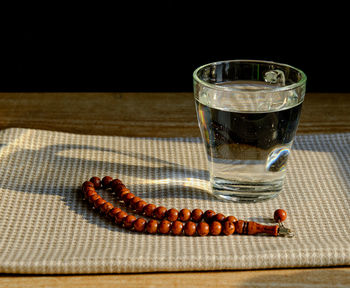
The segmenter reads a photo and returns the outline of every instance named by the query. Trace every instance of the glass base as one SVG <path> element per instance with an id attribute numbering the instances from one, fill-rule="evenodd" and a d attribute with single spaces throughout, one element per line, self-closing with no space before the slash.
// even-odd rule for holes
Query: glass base
<path id="1" fill-rule="evenodd" d="M 283 180 L 280 180 L 272 182 L 265 182 L 261 183 L 253 182 L 239 182 L 229 181 L 225 179 L 221 179 L 215 178 L 212 182 L 212 194 L 218 198 L 221 199 L 234 202 L 258 202 L 270 199 L 277 197 L 283 186 Z"/>

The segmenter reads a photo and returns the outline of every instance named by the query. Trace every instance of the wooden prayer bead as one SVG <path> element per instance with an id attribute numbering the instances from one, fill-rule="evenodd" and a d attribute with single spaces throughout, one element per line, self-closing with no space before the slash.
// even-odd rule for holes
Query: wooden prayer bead
<path id="1" fill-rule="evenodd" d="M 157 233 L 158 227 L 158 221 L 157 221 L 153 219 L 152 219 L 150 220 L 149 220 L 146 226 L 146 231 L 151 234 L 153 234 Z"/>
<path id="2" fill-rule="evenodd" d="M 222 230 L 222 226 L 220 222 L 218 221 L 213 221 L 210 225 L 209 233 L 214 236 L 219 235 L 220 235 Z"/>
<path id="3" fill-rule="evenodd" d="M 219 214 L 214 215 L 213 220 L 215 221 L 222 222 L 224 221 L 226 217 L 221 213 L 217 213 Z"/>
<path id="4" fill-rule="evenodd" d="M 162 220 L 159 225 L 158 228 L 159 233 L 164 234 L 168 234 L 170 232 L 171 228 L 171 222 L 167 220 Z"/>
<path id="5" fill-rule="evenodd" d="M 141 200 L 137 202 L 135 206 L 135 209 L 137 213 L 143 213 L 143 211 L 145 207 L 147 204 L 148 203 L 142 200 Z"/>
<path id="6" fill-rule="evenodd" d="M 190 220 L 191 216 L 191 211 L 189 209 L 183 208 L 185 209 L 181 209 L 179 213 L 179 216 L 178 216 L 181 221 L 186 222 L 189 220 Z"/>
<path id="7" fill-rule="evenodd" d="M 88 181 L 86 181 L 82 184 L 81 189 L 84 193 L 85 189 L 90 188 L 96 189 L 95 188 L 92 182 Z"/>
<path id="8" fill-rule="evenodd" d="M 192 220 L 195 222 L 200 222 L 202 219 L 203 215 L 203 211 L 200 209 L 194 209 L 191 214 Z"/>
<path id="9" fill-rule="evenodd" d="M 97 193 L 93 187 L 88 187 L 86 188 L 85 188 L 83 192 L 85 199 L 87 199 L 94 194 L 96 194 Z"/>
<path id="10" fill-rule="evenodd" d="M 120 212 L 116 214 L 115 219 L 115 223 L 117 224 L 121 224 L 123 223 L 123 219 L 128 216 L 128 215 L 129 214 L 124 211 L 120 211 Z"/>
<path id="11" fill-rule="evenodd" d="M 157 207 L 154 211 L 154 216 L 155 218 L 160 220 L 164 219 L 167 211 L 166 207 L 161 206 Z"/>
<path id="12" fill-rule="evenodd" d="M 154 214 L 154 210 L 157 208 L 155 204 L 150 203 L 146 205 L 143 211 L 144 211 L 144 214 L 149 217 L 152 217 Z"/>
<path id="13" fill-rule="evenodd" d="M 129 215 L 127 216 L 123 219 L 123 223 L 125 228 L 129 229 L 133 227 L 133 223 L 136 221 L 136 217 L 133 215 Z"/>
<path id="14" fill-rule="evenodd" d="M 135 206 L 138 201 L 143 200 L 141 198 L 136 196 L 136 197 L 133 198 L 130 202 L 130 204 L 129 204 L 132 209 L 135 209 Z"/>
<path id="15" fill-rule="evenodd" d="M 197 226 L 196 232 L 197 230 L 198 235 L 203 236 L 205 236 L 209 234 L 209 224 L 205 222 L 200 222 Z"/>
<path id="16" fill-rule="evenodd" d="M 206 222 L 209 223 L 213 221 L 213 218 L 216 214 L 217 213 L 212 210 L 208 210 L 204 213 L 203 217 Z"/>
<path id="17" fill-rule="evenodd" d="M 102 198 L 97 199 L 96 202 L 95 200 L 93 204 L 95 208 L 98 208 L 107 202 L 107 201 Z"/>
<path id="18" fill-rule="evenodd" d="M 94 190 L 88 190 L 85 195 L 86 197 L 85 198 L 87 199 L 93 195 L 97 194 L 98 193 Z"/>
<path id="19" fill-rule="evenodd" d="M 171 230 L 173 235 L 178 235 L 182 234 L 183 227 L 183 223 L 179 221 L 175 221 L 172 223 Z"/>
<path id="20" fill-rule="evenodd" d="M 145 230 L 146 224 L 147 223 L 145 219 L 143 218 L 138 218 L 134 223 L 133 222 L 134 230 L 138 232 L 143 232 Z"/>
<path id="21" fill-rule="evenodd" d="M 185 235 L 190 236 L 194 235 L 196 232 L 196 224 L 194 222 L 190 221 L 188 223 L 187 221 L 184 227 L 184 231 Z"/>
<path id="22" fill-rule="evenodd" d="M 102 187 L 105 189 L 110 188 L 110 184 L 113 180 L 113 178 L 109 176 L 106 176 L 102 178 Z"/>
<path id="23" fill-rule="evenodd" d="M 247 221 L 240 220 L 235 223 L 235 229 L 238 234 L 248 234 L 248 229 L 247 231 L 248 226 L 247 223 L 248 225 Z"/>
<path id="24" fill-rule="evenodd" d="M 234 223 L 238 221 L 236 217 L 234 216 L 229 216 L 225 218 L 225 221 L 229 221 Z"/>
<path id="25" fill-rule="evenodd" d="M 277 209 L 274 213 L 274 220 L 279 223 L 285 221 L 285 220 L 287 217 L 287 212 L 285 210 L 281 209 Z"/>
<path id="26" fill-rule="evenodd" d="M 168 220 L 172 222 L 177 220 L 178 218 L 178 214 L 179 214 L 178 210 L 177 210 L 173 208 L 170 209 L 166 212 L 166 216 Z"/>
<path id="27" fill-rule="evenodd" d="M 120 184 L 120 185 L 115 186 L 115 193 L 118 198 L 122 197 L 121 196 L 121 195 L 123 189 L 127 189 L 125 185 L 124 184 Z"/>
<path id="28" fill-rule="evenodd" d="M 119 185 L 123 185 L 124 187 L 124 185 L 121 180 L 117 179 L 115 179 L 111 181 L 109 185 L 113 192 L 116 192 L 116 190 Z"/>
<path id="29" fill-rule="evenodd" d="M 119 209 L 121 208 L 115 207 L 109 211 L 108 214 L 109 218 L 114 219 L 117 213 L 118 213 L 123 210 Z"/>
<path id="30" fill-rule="evenodd" d="M 101 179 L 98 177 L 91 177 L 89 181 L 93 183 L 95 189 L 97 189 L 101 188 Z"/>
<path id="31" fill-rule="evenodd" d="M 82 185 L 82 190 L 84 190 L 84 188 L 90 187 L 94 188 L 94 184 L 93 183 L 89 181 L 85 181 Z"/>
<path id="32" fill-rule="evenodd" d="M 106 214 L 112 209 L 113 209 L 114 206 L 109 202 L 107 202 L 105 203 L 99 207 L 99 209 L 102 214 Z"/>
<path id="33" fill-rule="evenodd" d="M 122 199 L 123 199 L 124 195 L 130 193 L 131 193 L 129 189 L 127 188 L 123 188 L 120 193 L 119 198 Z"/>
<path id="34" fill-rule="evenodd" d="M 235 227 L 234 222 L 227 220 L 223 223 L 222 232 L 223 234 L 229 236 L 227 235 L 232 235 L 235 231 Z"/>
<path id="35" fill-rule="evenodd" d="M 96 194 L 93 195 L 89 197 L 89 202 L 92 204 L 96 201 L 102 197 L 96 193 Z"/>
<path id="36" fill-rule="evenodd" d="M 131 203 L 129 202 L 136 196 L 132 193 L 126 193 L 128 194 L 124 194 L 122 200 L 123 200 L 125 205 L 127 206 Z"/>

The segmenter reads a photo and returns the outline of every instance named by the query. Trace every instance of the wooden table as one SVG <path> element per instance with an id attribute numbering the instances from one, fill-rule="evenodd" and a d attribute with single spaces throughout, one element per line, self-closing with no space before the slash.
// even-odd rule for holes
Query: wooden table
<path id="1" fill-rule="evenodd" d="M 33 128 L 86 134 L 103 135 L 170 137 L 180 136 L 185 137 L 195 137 L 199 135 L 192 93 L 0 93 L 0 129 L 11 127 Z M 65 276 L 10 275 L 2 274 L 0 280 L 0 287 L 58 287 L 62 286 L 75 287 L 111 287 L 115 285 L 125 287 L 162 287 L 166 286 L 179 287 L 187 286 L 194 287 L 211 287 L 215 286 L 248 287 L 350 287 L 350 267 L 337 267 L 336 268 L 284 269 L 249 271 L 162 273 L 107 275 L 87 275 Z M 310 93 L 306 95 L 298 134 L 319 133 L 331 133 L 350 132 L 350 94 L 314 94 Z"/>

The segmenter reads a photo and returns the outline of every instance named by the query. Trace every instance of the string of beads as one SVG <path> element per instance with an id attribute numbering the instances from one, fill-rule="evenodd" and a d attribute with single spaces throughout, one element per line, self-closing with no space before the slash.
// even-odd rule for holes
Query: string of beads
<path id="1" fill-rule="evenodd" d="M 195 209 L 191 211 L 185 208 L 179 211 L 174 208 L 168 209 L 162 205 L 158 207 L 152 203 L 148 203 L 135 195 L 118 179 L 114 179 L 110 176 L 106 176 L 101 179 L 98 177 L 93 177 L 88 181 L 83 182 L 81 190 L 84 198 L 97 210 L 102 214 L 119 225 L 136 232 L 147 232 L 151 234 L 165 234 L 194 236 L 195 235 L 203 236 L 210 235 L 232 235 L 233 233 L 251 235 L 263 233 L 278 237 L 280 225 L 267 226 L 251 221 L 238 220 L 233 216 L 229 216 L 225 217 L 222 213 L 217 213 L 212 210 L 208 210 L 204 212 L 200 209 Z M 136 214 L 149 217 L 148 221 L 142 217 L 137 218 L 133 215 L 128 213 L 120 208 L 115 206 L 101 197 L 96 191 L 101 188 L 111 190 L 119 200 L 123 201 L 124 205 Z M 275 211 L 274 218 L 276 222 L 280 223 L 285 220 L 287 215 L 284 210 L 279 209 Z"/>

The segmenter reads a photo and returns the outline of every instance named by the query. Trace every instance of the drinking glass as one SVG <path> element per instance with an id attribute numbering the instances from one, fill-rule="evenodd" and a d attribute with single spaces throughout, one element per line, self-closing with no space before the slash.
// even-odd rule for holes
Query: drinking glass
<path id="1" fill-rule="evenodd" d="M 195 103 L 198 121 L 208 160 L 212 193 L 219 198 L 239 202 L 259 201 L 276 197 L 282 189 L 286 171 L 286 165 L 298 125 L 306 87 L 306 75 L 300 70 L 289 65 L 267 61 L 249 60 L 231 60 L 207 64 L 196 69 L 193 74 Z"/>

